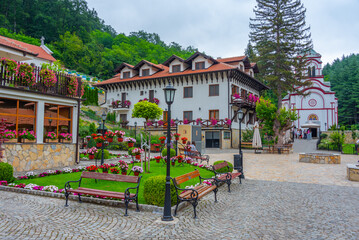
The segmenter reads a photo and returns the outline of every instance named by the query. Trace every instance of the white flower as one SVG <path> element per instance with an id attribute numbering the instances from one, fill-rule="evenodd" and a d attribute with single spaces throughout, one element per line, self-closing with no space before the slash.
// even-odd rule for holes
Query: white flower
<path id="1" fill-rule="evenodd" d="M 58 191 L 58 187 L 57 187 L 53 185 L 48 185 L 50 186 L 45 186 L 43 189 L 43 191 L 48 191 L 52 192 L 56 191 L 57 192 Z"/>
<path id="2" fill-rule="evenodd" d="M 30 183 L 31 184 L 27 184 L 24 188 L 24 189 L 28 189 L 33 190 L 34 187 L 38 186 L 38 185 Z"/>
<path id="3" fill-rule="evenodd" d="M 15 186 L 17 184 L 13 183 L 9 183 L 11 184 L 8 184 L 8 186 Z"/>
<path id="4" fill-rule="evenodd" d="M 28 177 L 35 176 L 37 175 L 35 173 L 31 171 L 32 172 L 28 172 L 24 175 Z"/>
<path id="5" fill-rule="evenodd" d="M 63 168 L 63 172 L 70 173 L 72 173 L 72 169 L 68 167 L 64 167 L 66 168 Z"/>
<path id="6" fill-rule="evenodd" d="M 81 170 L 85 170 L 86 168 L 86 166 L 78 166 L 77 169 Z"/>
<path id="7" fill-rule="evenodd" d="M 55 174 L 57 172 L 54 170 L 47 170 L 46 172 L 49 174 Z"/>

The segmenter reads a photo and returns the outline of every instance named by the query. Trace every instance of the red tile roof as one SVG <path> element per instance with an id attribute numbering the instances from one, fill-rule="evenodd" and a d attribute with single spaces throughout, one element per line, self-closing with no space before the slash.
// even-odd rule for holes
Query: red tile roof
<path id="1" fill-rule="evenodd" d="M 35 56 L 39 58 L 51 61 L 56 61 L 56 59 L 50 54 L 49 54 L 43 49 L 39 46 L 34 45 L 26 43 L 20 41 L 5 37 L 0 35 L 0 45 L 1 45 L 27 53 Z"/>
<path id="2" fill-rule="evenodd" d="M 242 61 L 247 57 L 245 56 L 235 56 L 237 57 L 222 58 L 217 58 L 217 61 L 222 62 L 227 62 L 225 63 L 231 62 Z"/>
<path id="3" fill-rule="evenodd" d="M 141 77 L 137 75 L 131 78 L 123 79 L 121 79 L 119 75 L 115 75 L 115 77 L 114 78 L 103 81 L 95 85 L 102 85 L 121 82 L 126 82 L 138 80 L 143 80 L 147 79 L 160 78 L 174 76 L 185 75 L 201 73 L 210 72 L 222 71 L 224 70 L 237 69 L 237 67 L 229 65 L 230 64 L 221 63 L 217 63 L 219 64 L 214 64 L 209 67 L 210 68 L 198 70 L 193 70 L 189 68 L 181 72 L 171 73 L 170 74 L 169 69 L 168 67 L 161 64 L 158 65 L 162 70 L 159 71 L 153 74 L 153 75 Z"/>

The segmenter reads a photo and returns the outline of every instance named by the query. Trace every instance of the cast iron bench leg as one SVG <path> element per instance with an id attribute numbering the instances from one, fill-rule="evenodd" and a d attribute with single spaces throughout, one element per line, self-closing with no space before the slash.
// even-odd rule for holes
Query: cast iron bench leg
<path id="1" fill-rule="evenodd" d="M 196 213 L 196 208 L 198 204 L 197 200 L 193 201 L 192 203 L 194 210 L 194 218 L 196 219 L 197 218 Z"/>
<path id="2" fill-rule="evenodd" d="M 179 203 L 180 203 L 179 199 L 177 199 L 177 202 L 174 214 L 175 217 L 177 215 L 177 211 Z"/>
<path id="3" fill-rule="evenodd" d="M 138 198 L 136 198 L 136 208 L 137 210 L 135 211 L 140 212 L 138 202 Z"/>
<path id="4" fill-rule="evenodd" d="M 128 210 L 128 206 L 129 200 L 127 199 L 125 199 L 125 204 L 126 208 L 125 211 L 125 215 L 123 216 L 128 216 L 128 212 L 127 214 Z"/>
<path id="5" fill-rule="evenodd" d="M 81 196 L 82 195 L 78 194 L 79 199 L 79 203 L 82 203 Z"/>
<path id="6" fill-rule="evenodd" d="M 65 193 L 66 200 L 65 207 L 68 207 L 68 200 L 69 194 L 70 193 L 66 192 Z"/>
<path id="7" fill-rule="evenodd" d="M 213 191 L 215 196 L 215 202 L 217 202 L 217 195 L 218 189 L 216 187 Z"/>

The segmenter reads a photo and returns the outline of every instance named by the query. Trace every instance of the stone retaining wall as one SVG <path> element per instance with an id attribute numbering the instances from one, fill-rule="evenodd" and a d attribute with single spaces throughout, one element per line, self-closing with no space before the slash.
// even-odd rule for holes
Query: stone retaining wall
<path id="1" fill-rule="evenodd" d="M 300 153 L 299 156 L 299 162 L 313 163 L 326 164 L 340 164 L 341 162 L 341 155 L 337 154 L 332 154 L 314 153 Z"/>
<path id="2" fill-rule="evenodd" d="M 57 143 L 53 144 L 4 144 L 6 161 L 14 167 L 14 171 L 29 171 L 37 169 L 43 169 L 45 170 L 57 167 L 67 166 L 74 165 L 76 160 L 75 155 L 76 144 L 65 144 Z"/>

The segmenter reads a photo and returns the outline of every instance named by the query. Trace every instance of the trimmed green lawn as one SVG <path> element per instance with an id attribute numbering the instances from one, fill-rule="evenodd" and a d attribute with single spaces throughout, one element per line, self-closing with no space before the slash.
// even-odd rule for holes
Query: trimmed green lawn
<path id="1" fill-rule="evenodd" d="M 39 178 L 20 180 L 15 181 L 16 184 L 22 183 L 27 184 L 32 183 L 41 186 L 55 185 L 60 189 L 64 188 L 65 183 L 68 181 L 80 180 L 81 172 L 71 173 L 55 175 Z M 112 191 L 124 192 L 127 187 L 133 187 L 137 185 L 132 183 L 115 182 L 111 181 L 101 180 L 96 183 L 94 179 L 82 179 L 81 187 Z M 157 163 L 151 160 L 150 173 L 143 173 L 139 175 L 142 176 L 140 185 L 139 194 L 139 203 L 144 204 L 145 202 L 143 195 L 144 183 L 149 177 L 161 175 L 166 175 L 166 166 L 162 165 L 162 163 Z M 203 168 L 199 168 L 189 164 L 185 163 L 184 166 L 179 166 L 171 167 L 171 177 L 173 178 L 193 171 L 197 168 L 200 172 L 201 176 L 205 178 L 209 178 L 214 176 L 214 173 L 208 170 Z M 182 189 L 186 186 L 194 185 L 199 182 L 199 178 L 195 178 L 188 181 L 181 186 Z M 75 189 L 78 187 L 78 183 L 72 183 L 71 187 Z M 129 167 L 129 169 L 132 168 L 132 163 Z M 135 164 L 140 166 L 139 163 Z"/>

